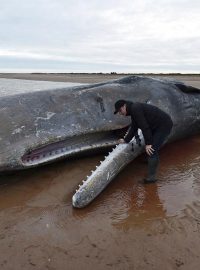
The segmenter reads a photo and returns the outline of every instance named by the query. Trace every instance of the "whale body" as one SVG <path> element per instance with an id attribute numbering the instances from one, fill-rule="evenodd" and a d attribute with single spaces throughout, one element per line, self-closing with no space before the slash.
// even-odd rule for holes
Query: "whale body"
<path id="1" fill-rule="evenodd" d="M 118 99 L 126 99 L 135 102 L 142 102 L 151 104 L 158 107 L 170 115 L 174 124 L 170 139 L 171 141 L 179 139 L 199 133 L 200 129 L 200 90 L 177 81 L 140 76 L 128 76 L 123 78 L 100 83 L 85 85 L 47 89 L 39 91 L 0 96 L 0 172 L 10 171 L 30 168 L 56 161 L 62 159 L 81 155 L 85 153 L 93 153 L 114 147 L 121 136 L 121 131 L 125 132 L 126 128 L 130 123 L 130 117 L 125 117 L 117 116 L 113 114 L 114 104 Z M 83 207 L 92 200 L 90 200 L 85 204 L 78 201 L 88 201 L 85 199 L 90 193 L 95 193 L 94 198 L 103 190 L 108 183 L 107 183 L 94 191 L 91 189 L 86 193 L 84 199 L 78 198 L 77 194 L 81 194 L 80 189 L 73 200 L 74 206 Z M 112 179 L 120 172 L 108 162 L 102 162 L 102 167 L 96 169 L 103 171 L 105 163 L 112 173 L 108 172 Z M 118 167 L 122 168 L 128 163 L 122 159 Z M 111 156 L 116 157 L 122 151 L 118 148 Z M 129 162 L 135 158 L 135 154 L 127 158 Z M 130 146 L 118 146 L 126 148 Z"/>

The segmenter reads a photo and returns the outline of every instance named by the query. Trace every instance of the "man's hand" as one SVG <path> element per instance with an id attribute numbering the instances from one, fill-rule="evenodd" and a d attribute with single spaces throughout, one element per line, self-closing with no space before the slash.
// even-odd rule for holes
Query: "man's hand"
<path id="1" fill-rule="evenodd" d="M 121 144 L 126 143 L 124 139 L 122 138 L 118 140 L 118 144 Z"/>
<path id="2" fill-rule="evenodd" d="M 153 154 L 154 150 L 152 147 L 152 145 L 146 145 L 145 149 L 147 154 L 149 155 L 149 156 Z"/>

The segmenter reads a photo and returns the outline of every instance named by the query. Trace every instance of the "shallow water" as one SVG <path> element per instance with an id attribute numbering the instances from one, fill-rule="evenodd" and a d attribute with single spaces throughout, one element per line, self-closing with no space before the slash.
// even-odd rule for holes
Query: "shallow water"
<path id="1" fill-rule="evenodd" d="M 200 205 L 199 199 L 200 191 L 200 170 L 199 166 L 200 156 L 200 137 L 196 136 L 164 147 L 161 152 L 161 161 L 159 173 L 159 181 L 155 184 L 145 186 L 139 181 L 144 177 L 147 166 L 145 156 L 141 156 L 129 165 L 106 189 L 94 202 L 84 209 L 73 209 L 71 203 L 72 196 L 77 186 L 103 157 L 102 155 L 74 160 L 67 160 L 54 164 L 9 175 L 2 175 L 0 189 L 0 234 L 1 248 L 0 261 L 2 269 L 12 269 L 14 264 L 16 269 L 64 269 L 67 263 L 69 269 L 93 269 L 95 264 L 96 269 L 132 269 L 135 262 L 139 266 L 143 263 L 146 270 L 152 257 L 148 256 L 145 262 L 143 256 L 144 241 L 151 251 L 152 243 L 151 238 L 154 234 L 154 240 L 157 245 L 152 252 L 156 250 L 161 244 L 160 240 L 163 234 L 172 234 L 172 238 L 181 243 L 179 250 L 181 255 L 182 245 L 186 235 L 189 240 L 196 227 Z M 163 242 L 162 250 L 166 253 L 168 243 Z M 186 216 L 186 224 L 179 220 Z M 176 218 L 174 222 L 168 221 L 170 217 Z M 157 240 L 157 233 L 162 235 Z M 174 230 L 179 233 L 174 235 Z M 156 263 L 161 263 L 158 258 Z M 177 264 L 177 259 L 172 263 Z M 185 232 L 191 230 L 190 234 Z M 199 242 L 197 237 L 197 248 Z"/>
<path id="2" fill-rule="evenodd" d="M 90 206 L 80 210 L 72 209 L 71 202 L 71 198 L 77 186 L 98 163 L 103 159 L 102 155 L 74 160 L 68 160 L 31 170 L 24 171 L 9 175 L 1 175 L 0 202 L 0 210 L 3 211 L 18 207 L 37 207 L 41 208 L 56 207 L 65 207 L 75 220 L 83 219 L 88 216 L 102 216 L 106 215 L 112 225 L 120 227 L 130 227 L 138 223 L 143 223 L 148 220 L 177 215 L 181 215 L 181 211 L 189 204 L 198 199 L 200 191 L 200 170 L 199 166 L 200 158 L 200 137 L 196 136 L 164 147 L 161 152 L 161 162 L 158 176 L 159 180 L 156 184 L 150 185 L 143 185 L 140 181 L 145 175 L 147 166 L 145 154 L 129 164 L 107 188 Z"/>
<path id="3" fill-rule="evenodd" d="M 158 176 L 159 180 L 156 184 L 145 186 L 139 181 L 145 176 L 147 165 L 145 155 L 138 158 L 125 168 L 93 203 L 84 209 L 73 209 L 71 203 L 72 196 L 78 185 L 103 158 L 101 155 L 73 160 L 68 160 L 31 170 L 18 172 L 11 175 L 0 175 L 0 269 L 11 270 L 43 269 L 60 270 L 67 269 L 72 270 L 93 269 L 97 270 L 108 269 L 143 269 L 147 270 L 158 269 L 166 270 L 171 269 L 193 270 L 199 268 L 200 258 L 200 170 L 199 166 L 200 156 L 200 135 L 165 146 L 161 152 L 161 162 Z M 12 88 L 20 92 L 38 90 L 41 85 L 48 88 L 50 84 L 24 81 L 23 88 L 20 80 L 4 81 L 4 86 L 1 90 L 5 95 L 12 94 Z M 54 86 L 59 86 L 56 82 Z"/>

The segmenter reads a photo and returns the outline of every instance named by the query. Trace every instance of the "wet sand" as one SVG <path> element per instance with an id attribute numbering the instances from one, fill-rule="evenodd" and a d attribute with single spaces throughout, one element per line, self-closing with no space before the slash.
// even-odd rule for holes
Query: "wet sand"
<path id="1" fill-rule="evenodd" d="M 158 269 L 178 269 L 191 270 L 199 268 L 200 258 L 200 155 L 200 135 L 165 146 L 161 152 L 161 162 L 159 172 L 159 181 L 155 184 L 147 186 L 142 185 L 140 181 L 145 174 L 147 165 L 144 154 L 133 162 L 122 172 L 118 176 L 94 202 L 86 208 L 78 210 L 72 208 L 71 201 L 72 196 L 77 186 L 104 157 L 101 155 L 73 160 L 66 160 L 32 170 L 23 171 L 10 175 L 2 175 L 0 182 L 0 269 L 12 270 L 25 269 L 71 269 L 75 270 L 84 269 L 143 269 L 147 270 Z M 195 78 L 200 89 L 200 77 Z M 184 78 L 185 81 L 191 79 L 190 75 Z"/>
<path id="2" fill-rule="evenodd" d="M 130 74 L 113 74 L 105 73 L 107 74 L 96 73 L 92 74 L 88 73 L 61 73 L 57 74 L 53 73 L 50 74 L 46 73 L 31 73 L 33 74 L 27 73 L 0 73 L 0 78 L 16 79 L 46 81 L 62 82 L 83 83 L 96 83 L 109 80 L 116 79 L 127 76 L 132 75 Z M 198 75 L 190 74 L 192 75 L 177 74 L 179 75 L 155 74 L 140 74 L 143 76 L 150 76 L 158 78 L 166 78 L 173 79 L 185 82 L 187 84 L 195 87 L 199 87 L 200 83 L 200 74 Z"/>

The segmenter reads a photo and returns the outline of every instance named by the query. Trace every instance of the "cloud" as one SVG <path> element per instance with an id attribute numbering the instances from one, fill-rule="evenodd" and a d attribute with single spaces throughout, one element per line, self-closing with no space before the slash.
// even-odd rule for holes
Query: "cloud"
<path id="1" fill-rule="evenodd" d="M 199 35 L 200 22 L 199 17 L 200 5 L 199 1 L 193 0 L 189 1 L 185 0 L 142 0 L 114 0 L 101 1 L 93 0 L 84 1 L 60 0 L 36 0 L 32 2 L 26 1 L 7 0 L 1 3 L 0 18 L 0 70 L 33 70 L 43 71 L 52 69 L 64 72 L 108 72 L 112 71 L 123 72 L 135 72 L 143 70 L 162 72 L 171 70 L 175 72 L 186 72 L 184 71 L 199 72 L 200 60 L 198 56 L 199 46 Z"/>

